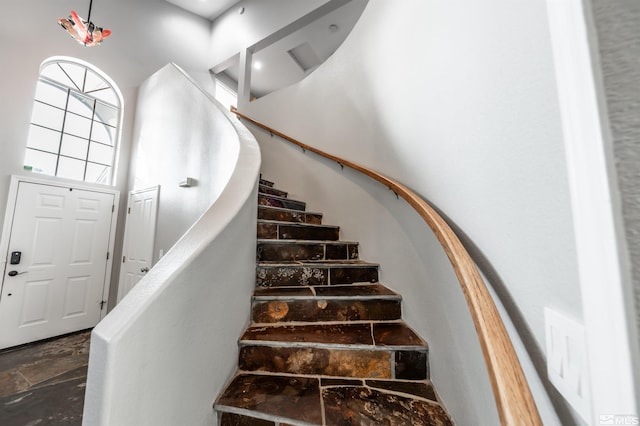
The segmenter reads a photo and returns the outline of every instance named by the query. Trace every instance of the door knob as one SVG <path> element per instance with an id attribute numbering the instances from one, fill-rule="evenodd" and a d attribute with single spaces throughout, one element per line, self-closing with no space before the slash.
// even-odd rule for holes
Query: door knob
<path id="1" fill-rule="evenodd" d="M 28 272 L 28 271 L 19 272 L 14 270 L 8 272 L 8 276 L 14 277 L 20 274 L 24 274 Z"/>
<path id="2" fill-rule="evenodd" d="M 141 272 L 143 273 L 147 273 L 149 270 L 149 268 L 147 267 L 143 267 L 142 269 L 141 267 Z"/>

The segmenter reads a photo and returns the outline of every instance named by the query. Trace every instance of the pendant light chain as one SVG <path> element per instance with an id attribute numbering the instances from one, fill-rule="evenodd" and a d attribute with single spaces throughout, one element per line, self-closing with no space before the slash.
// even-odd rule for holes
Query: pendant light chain
<path id="1" fill-rule="evenodd" d="M 90 0 L 89 10 L 88 11 L 87 22 L 91 22 L 91 18 L 92 2 L 94 0 Z"/>

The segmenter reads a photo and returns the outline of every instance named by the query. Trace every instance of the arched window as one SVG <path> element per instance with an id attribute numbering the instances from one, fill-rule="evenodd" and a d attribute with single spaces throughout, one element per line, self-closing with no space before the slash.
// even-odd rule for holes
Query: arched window
<path id="1" fill-rule="evenodd" d="M 113 184 L 113 173 L 118 142 L 121 117 L 122 98 L 118 89 L 106 75 L 94 67 L 82 61 L 70 58 L 52 58 L 42 63 L 36 91 L 24 164 L 25 169 L 50 175 L 94 183 Z"/>

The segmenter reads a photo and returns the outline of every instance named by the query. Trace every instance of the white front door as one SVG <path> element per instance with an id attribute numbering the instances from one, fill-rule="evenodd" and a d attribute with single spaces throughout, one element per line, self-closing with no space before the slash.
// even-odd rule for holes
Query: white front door
<path id="1" fill-rule="evenodd" d="M 123 248 L 123 255 L 118 293 L 118 302 L 136 285 L 152 266 L 158 203 L 159 187 L 155 187 L 130 192 L 129 197 L 128 209 Z"/>
<path id="2" fill-rule="evenodd" d="M 14 211 L 7 211 L 7 215 L 12 213 L 9 239 L 0 298 L 0 349 L 96 326 L 106 310 L 104 295 L 110 265 L 108 261 L 113 212 L 116 204 L 114 193 L 96 192 L 82 189 L 20 181 L 18 185 Z"/>

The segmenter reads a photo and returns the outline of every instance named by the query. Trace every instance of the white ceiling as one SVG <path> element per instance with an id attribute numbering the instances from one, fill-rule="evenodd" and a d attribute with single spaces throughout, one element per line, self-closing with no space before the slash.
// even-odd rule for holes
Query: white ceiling
<path id="1" fill-rule="evenodd" d="M 255 53 L 253 58 L 254 64 L 258 62 L 262 66 L 259 70 L 254 67 L 251 80 L 251 91 L 254 96 L 259 97 L 302 80 L 329 57 L 343 42 L 361 15 L 368 0 L 351 0 L 349 3 L 321 17 L 314 22 L 271 45 Z M 165 0 L 171 3 L 208 19 L 212 20 L 242 0 Z M 236 89 L 239 71 L 238 59 L 216 75 L 224 82 Z"/>
<path id="2" fill-rule="evenodd" d="M 166 1 L 186 10 L 213 21 L 215 18 L 235 4 L 242 0 L 166 0 Z"/>

